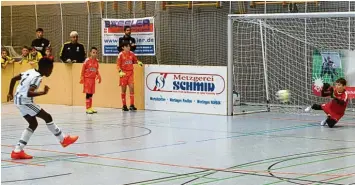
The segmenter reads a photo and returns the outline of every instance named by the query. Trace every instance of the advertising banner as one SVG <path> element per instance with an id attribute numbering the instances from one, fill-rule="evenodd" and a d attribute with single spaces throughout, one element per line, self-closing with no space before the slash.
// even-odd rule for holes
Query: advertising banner
<path id="1" fill-rule="evenodd" d="M 147 17 L 145 18 L 119 19 L 102 19 L 102 52 L 104 56 L 117 56 L 118 52 L 117 47 L 119 43 L 119 38 L 124 36 L 124 26 L 131 26 L 131 37 L 135 38 L 137 47 L 135 51 L 134 51 L 137 56 L 153 56 L 156 54 L 155 47 L 154 17 Z"/>
<path id="2" fill-rule="evenodd" d="M 201 113 L 212 114 L 227 115 L 227 69 L 225 66 L 221 67 L 217 66 L 189 66 L 167 65 L 145 65 L 145 79 L 146 83 L 145 92 L 145 109 L 151 110 L 175 111 L 180 112 Z"/>

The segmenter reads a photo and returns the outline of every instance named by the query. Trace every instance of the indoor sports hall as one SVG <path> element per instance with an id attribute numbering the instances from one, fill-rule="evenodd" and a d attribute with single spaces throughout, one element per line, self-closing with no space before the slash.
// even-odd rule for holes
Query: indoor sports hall
<path id="1" fill-rule="evenodd" d="M 280 1 L 138 1 L 44 2 L 3 1 L 1 8 L 1 34 L 2 56 L 1 83 L 1 184 L 12 185 L 82 185 L 130 184 L 145 185 L 196 185 L 200 184 L 245 185 L 297 184 L 302 185 L 355 185 L 355 104 L 352 99 L 355 95 L 355 2 L 349 1 L 328 2 L 318 1 L 298 2 Z M 16 87 L 25 85 L 23 76 L 15 86 L 14 92 L 9 93 L 11 79 L 31 69 L 41 74 L 41 59 L 27 57 L 43 51 L 32 45 L 33 39 L 48 38 L 54 62 L 52 75 L 43 78 L 36 92 L 42 92 L 46 85 L 50 88 L 47 94 L 36 97 L 30 107 L 38 105 L 49 114 L 64 134 L 79 136 L 78 140 L 64 149 L 46 122 L 38 118 L 38 126 L 26 144 L 22 142 L 24 130 L 30 128 L 19 107 Z M 73 43 L 73 36 L 85 47 L 85 57 L 93 57 L 92 46 L 97 48 L 101 83 L 96 82 L 95 92 L 92 97 L 92 106 L 98 113 L 88 112 L 87 96 L 83 92 L 82 76 L 85 63 L 63 61 L 63 49 L 66 44 Z M 135 64 L 133 69 L 134 93 L 122 92 L 121 73 L 117 64 L 121 37 L 126 38 L 128 25 L 136 44 L 135 54 L 142 65 Z M 32 155 L 33 159 L 13 159 L 11 153 L 21 146 L 26 153 Z M 329 120 L 334 120 L 340 109 L 333 109 L 335 104 L 345 110 L 333 128 L 329 127 Z M 123 111 L 124 100 L 129 106 L 133 97 L 136 110 Z M 305 110 L 314 104 L 320 104 L 323 110 Z M 7 101 L 11 93 L 16 97 L 13 101 Z M 341 78 L 346 79 L 346 86 L 342 84 Z M 33 88 L 32 80 L 28 88 Z"/>

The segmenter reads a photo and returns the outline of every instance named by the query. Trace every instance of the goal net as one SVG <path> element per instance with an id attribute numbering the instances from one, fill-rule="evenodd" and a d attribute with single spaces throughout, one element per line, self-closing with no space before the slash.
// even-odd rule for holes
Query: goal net
<path id="1" fill-rule="evenodd" d="M 321 103 L 327 100 L 315 95 L 317 87 L 321 86 L 325 82 L 332 84 L 338 77 L 344 77 L 344 52 L 355 49 L 355 12 L 338 12 L 333 13 L 263 14 L 229 15 L 228 30 L 228 64 L 232 69 L 233 76 L 228 76 L 233 79 L 233 84 L 234 97 L 229 96 L 230 100 L 233 100 L 233 114 L 239 114 L 255 112 L 272 111 L 292 113 L 303 113 L 305 107 L 317 102 Z M 280 90 L 288 90 L 292 93 L 288 102 L 284 103 L 277 99 L 276 94 Z"/>

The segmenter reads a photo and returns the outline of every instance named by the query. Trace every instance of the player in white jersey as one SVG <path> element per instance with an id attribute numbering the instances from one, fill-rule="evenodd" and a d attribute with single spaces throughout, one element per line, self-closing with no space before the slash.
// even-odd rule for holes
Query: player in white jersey
<path id="1" fill-rule="evenodd" d="M 13 98 L 15 104 L 18 108 L 23 116 L 29 124 L 29 127 L 25 129 L 18 143 L 14 149 L 11 154 L 11 158 L 16 159 L 32 159 L 33 157 L 25 153 L 23 149 L 27 144 L 30 138 L 37 127 L 38 123 L 36 117 L 43 119 L 45 121 L 48 128 L 57 138 L 63 147 L 65 147 L 75 142 L 78 138 L 78 136 L 65 136 L 61 130 L 53 121 L 52 116 L 42 109 L 37 105 L 33 101 L 33 97 L 44 95 L 48 93 L 50 87 L 46 86 L 44 87 L 44 91 L 36 91 L 40 85 L 43 76 L 49 77 L 51 75 L 53 68 L 53 61 L 47 58 L 41 58 L 38 64 L 38 70 L 35 69 L 31 69 L 16 76 L 12 78 L 10 85 L 7 101 L 11 101 Z M 15 94 L 15 99 L 13 95 L 13 91 L 16 81 L 20 81 Z"/>

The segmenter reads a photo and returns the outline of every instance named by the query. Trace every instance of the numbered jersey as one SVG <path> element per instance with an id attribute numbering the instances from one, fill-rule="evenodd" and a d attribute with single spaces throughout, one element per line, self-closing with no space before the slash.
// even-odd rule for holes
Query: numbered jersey
<path id="1" fill-rule="evenodd" d="M 39 87 L 42 80 L 42 77 L 38 71 L 34 69 L 31 69 L 27 71 L 22 73 L 21 74 L 21 79 L 17 87 L 17 89 L 14 98 L 14 102 L 16 105 L 20 105 L 29 104 L 33 103 L 33 97 L 28 97 L 28 91 L 30 87 L 34 87 L 36 90 Z"/>

